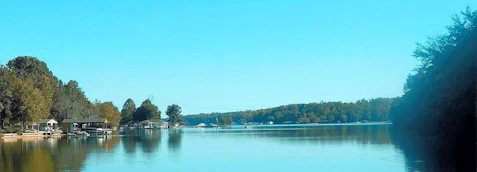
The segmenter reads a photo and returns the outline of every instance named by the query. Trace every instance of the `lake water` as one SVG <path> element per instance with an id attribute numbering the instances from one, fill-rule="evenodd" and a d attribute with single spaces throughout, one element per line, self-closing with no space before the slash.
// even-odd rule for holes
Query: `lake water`
<path id="1" fill-rule="evenodd" d="M 339 125 L 323 125 L 266 125 L 256 126 L 252 129 L 244 129 L 242 125 L 226 129 L 218 129 L 212 128 L 200 129 L 196 128 L 175 130 L 129 130 L 117 131 L 109 138 L 60 138 L 17 140 L 6 140 L 0 141 L 0 171 L 32 171 L 36 172 L 49 171 L 177 171 L 261 171 L 287 171 L 341 171 L 413 171 L 419 168 L 419 161 L 409 162 L 400 148 L 393 143 L 389 133 L 390 125 L 381 124 Z"/>

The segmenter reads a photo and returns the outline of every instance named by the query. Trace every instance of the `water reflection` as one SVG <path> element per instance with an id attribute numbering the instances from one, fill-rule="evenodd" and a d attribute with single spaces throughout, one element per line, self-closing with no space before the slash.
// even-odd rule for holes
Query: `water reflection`
<path id="1" fill-rule="evenodd" d="M 282 164 L 305 161 L 307 159 L 292 159 L 305 155 L 310 158 L 308 166 L 313 167 L 313 158 L 322 161 L 331 161 L 325 164 L 331 165 L 337 163 L 327 158 L 334 156 L 336 152 L 349 153 L 349 159 L 365 156 L 364 160 L 355 160 L 346 164 L 360 167 L 364 164 L 371 164 L 378 159 L 387 159 L 383 164 L 397 167 L 401 166 L 409 171 L 433 171 L 437 161 L 432 161 L 432 149 L 425 149 L 434 142 L 430 139 L 425 142 L 412 142 L 394 133 L 389 125 L 349 125 L 325 126 L 284 126 L 262 127 L 258 126 L 251 130 L 240 127 L 225 129 L 194 129 L 172 130 L 126 130 L 119 132 L 115 132 L 113 137 L 105 138 L 72 138 L 66 137 L 60 138 L 42 139 L 6 140 L 0 141 L 0 171 L 57 171 L 72 170 L 70 171 L 103 169 L 109 165 L 116 166 L 123 164 L 128 164 L 125 170 L 133 170 L 140 167 L 145 163 L 160 161 L 164 169 L 175 169 L 168 162 L 173 162 L 181 166 L 192 166 L 197 163 L 208 164 L 226 159 L 238 163 L 251 163 L 248 158 L 250 153 L 269 163 L 275 163 L 277 156 L 286 159 Z M 231 146 L 250 151 L 247 153 L 229 149 Z M 269 150 L 285 150 L 289 149 L 297 152 L 277 151 Z M 315 154 L 316 148 L 321 148 Z M 263 151 L 270 151 L 264 155 Z M 207 155 L 208 158 L 199 158 Z M 111 156 L 101 156 L 107 154 Z M 92 154 L 96 156 L 87 156 Z"/>
<path id="2" fill-rule="evenodd" d="M 449 149 L 449 142 L 454 142 L 450 139 L 447 143 L 436 137 L 417 137 L 407 133 L 400 133 L 391 128 L 390 134 L 393 144 L 403 152 L 406 160 L 405 164 L 408 171 L 476 171 L 467 169 L 470 168 L 475 168 L 475 160 L 471 159 L 467 159 L 466 155 L 459 153 L 456 154 L 456 150 Z M 462 150 L 467 148 L 466 145 L 460 145 Z M 468 149 L 468 153 L 473 154 L 472 149 Z"/>
<path id="3" fill-rule="evenodd" d="M 337 126 L 309 126 L 299 127 L 295 126 L 269 127 L 257 127 L 252 130 L 241 129 L 223 130 L 218 130 L 223 135 L 228 135 L 232 137 L 250 137 L 267 139 L 274 138 L 279 138 L 279 141 L 292 144 L 300 144 L 304 142 L 312 144 L 330 144 L 353 143 L 355 142 L 362 145 L 381 145 L 392 144 L 389 134 L 389 125 L 341 125 Z M 210 130 L 211 133 L 216 131 Z"/>
<path id="4" fill-rule="evenodd" d="M 0 153 L 1 157 L 0 166 L 2 170 L 7 172 L 14 171 L 14 172 L 23 171 L 27 172 L 34 171 L 39 172 L 73 170 L 73 171 L 81 169 L 88 153 L 93 152 L 107 152 L 113 150 L 115 146 L 119 143 L 119 137 L 112 137 L 107 139 L 89 138 L 72 138 L 64 137 L 62 138 L 55 138 L 41 139 L 37 138 L 33 139 L 7 139 L 0 143 Z"/>
<path id="5" fill-rule="evenodd" d="M 170 130 L 168 133 L 168 146 L 169 150 L 170 150 L 175 153 L 179 153 L 180 152 L 182 136 L 182 131 L 180 130 Z"/>

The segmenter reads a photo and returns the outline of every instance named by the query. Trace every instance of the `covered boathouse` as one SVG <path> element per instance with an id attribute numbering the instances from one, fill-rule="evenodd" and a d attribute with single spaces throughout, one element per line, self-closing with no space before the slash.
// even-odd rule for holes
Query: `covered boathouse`
<path id="1" fill-rule="evenodd" d="M 103 118 L 89 118 L 85 119 L 64 119 L 61 125 L 62 127 L 62 131 L 65 133 L 72 133 L 78 130 L 90 128 L 106 128 L 106 127 L 108 123 L 107 119 Z"/>

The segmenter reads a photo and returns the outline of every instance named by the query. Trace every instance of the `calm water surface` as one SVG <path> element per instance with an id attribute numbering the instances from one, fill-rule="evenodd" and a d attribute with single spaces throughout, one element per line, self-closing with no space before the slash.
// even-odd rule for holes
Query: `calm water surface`
<path id="1" fill-rule="evenodd" d="M 227 129 L 212 129 L 150 130 L 125 130 L 115 132 L 113 136 L 107 139 L 93 138 L 70 138 L 66 137 L 54 139 L 6 140 L 0 141 L 0 171 L 122 171 L 241 171 L 321 171 L 415 171 L 421 162 L 414 160 L 410 163 L 401 149 L 393 143 L 389 133 L 390 125 L 385 125 L 365 124 L 367 125 L 270 125 L 256 126 L 252 129 L 243 129 L 243 126 L 237 126 Z"/>

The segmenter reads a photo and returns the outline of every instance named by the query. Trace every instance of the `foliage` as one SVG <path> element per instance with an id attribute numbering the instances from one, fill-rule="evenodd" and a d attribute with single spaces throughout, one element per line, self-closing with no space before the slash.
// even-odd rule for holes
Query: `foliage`
<path id="1" fill-rule="evenodd" d="M 105 103 L 97 102 L 99 103 L 95 103 L 95 105 L 98 109 L 99 113 L 99 117 L 107 119 L 109 124 L 118 127 L 121 119 L 121 115 L 117 107 L 114 106 L 112 102 L 103 102 Z"/>
<path id="2" fill-rule="evenodd" d="M 223 125 L 232 125 L 232 121 L 233 122 L 231 117 L 226 116 L 222 116 L 220 119 L 220 124 Z"/>
<path id="3" fill-rule="evenodd" d="M 51 116 L 59 121 L 68 118 L 86 118 L 97 117 L 98 112 L 94 107 L 92 103 L 87 99 L 79 85 L 76 81 L 72 80 L 67 83 L 68 84 L 63 85 L 61 81 L 59 81 L 58 88 L 59 89 L 58 93 L 54 99 L 54 103 L 51 112 Z"/>
<path id="4" fill-rule="evenodd" d="M 24 124 L 38 121 L 39 119 L 48 117 L 56 119 L 60 124 L 64 118 L 91 118 L 96 117 L 99 113 L 98 109 L 88 100 L 76 81 L 72 80 L 65 84 L 60 80 L 58 80 L 48 68 L 45 62 L 39 60 L 35 57 L 27 56 L 21 56 L 9 61 L 6 66 L 0 65 L 0 128 L 12 125 L 18 122 Z"/>
<path id="5" fill-rule="evenodd" d="M 12 119 L 14 121 L 21 121 L 23 127 L 25 123 L 35 122 L 39 122 L 40 119 L 48 117 L 49 107 L 45 102 L 44 104 L 46 98 L 42 96 L 40 91 L 34 88 L 34 84 L 32 80 L 28 78 L 24 79 L 17 78 L 12 82 L 13 90 L 12 113 L 15 114 Z"/>
<path id="6" fill-rule="evenodd" d="M 128 124 L 132 122 L 133 120 L 133 115 L 136 110 L 136 106 L 133 100 L 131 99 L 127 99 L 123 106 L 123 107 L 121 111 L 121 124 Z"/>
<path id="7" fill-rule="evenodd" d="M 4 124 L 7 122 L 9 123 L 13 116 L 12 111 L 12 96 L 13 88 L 11 83 L 16 79 L 16 77 L 15 73 L 11 70 L 5 67 L 0 65 L 0 128 L 3 128 Z"/>
<path id="8" fill-rule="evenodd" d="M 175 104 L 174 104 L 167 106 L 166 115 L 167 115 L 169 119 L 169 123 L 172 124 L 179 124 L 183 122 L 183 119 L 181 113 L 182 112 L 181 107 Z"/>
<path id="9" fill-rule="evenodd" d="M 384 121 L 388 120 L 388 114 L 390 107 L 394 100 L 394 98 L 375 98 L 377 99 L 364 100 L 360 100 L 355 103 L 331 102 L 327 102 L 304 104 L 298 104 L 284 105 L 279 107 L 249 111 L 234 112 L 191 115 L 183 116 L 186 122 L 191 125 L 196 125 L 200 123 L 215 123 L 217 118 L 220 116 L 224 116 L 231 117 L 232 121 L 239 122 L 250 122 L 267 123 L 271 121 L 278 124 L 283 123 L 316 123 L 321 122 L 325 123 L 346 122 L 355 122 L 364 120 L 371 121 Z"/>
<path id="10" fill-rule="evenodd" d="M 474 163 L 471 157 L 465 156 L 469 152 L 475 152 L 475 142 L 469 137 L 475 137 L 475 118 L 476 74 L 477 42 L 477 12 L 468 8 L 462 14 L 463 18 L 455 15 L 453 25 L 448 27 L 448 33 L 432 38 L 425 44 L 418 44 L 413 56 L 422 63 L 408 77 L 404 87 L 405 94 L 394 103 L 391 108 L 390 117 L 398 133 L 410 138 L 434 137 L 435 148 L 436 155 L 425 160 L 429 162 L 437 162 L 436 166 L 447 164 L 451 167 L 443 167 L 438 169 L 446 169 L 451 168 L 449 171 L 461 171 L 452 168 L 468 167 Z M 454 160 L 456 164 L 449 164 L 448 160 Z"/>
<path id="11" fill-rule="evenodd" d="M 159 111 L 157 106 L 153 104 L 152 103 L 149 99 L 146 99 L 136 111 L 134 112 L 133 117 L 134 121 L 139 122 L 141 121 L 155 118 L 156 119 L 160 119 L 161 117 L 161 112 Z"/>

